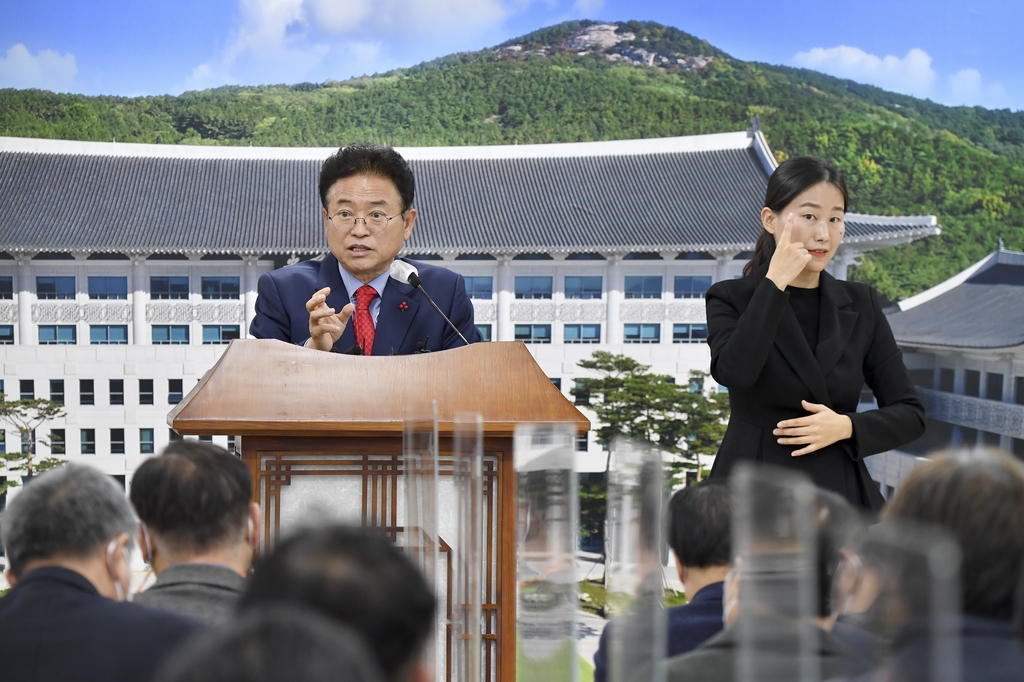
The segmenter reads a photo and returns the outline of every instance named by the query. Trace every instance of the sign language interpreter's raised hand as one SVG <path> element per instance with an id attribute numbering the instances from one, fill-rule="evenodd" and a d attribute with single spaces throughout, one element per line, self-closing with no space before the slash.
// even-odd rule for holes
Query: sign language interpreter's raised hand
<path id="1" fill-rule="evenodd" d="M 813 258 L 802 242 L 791 241 L 791 233 L 795 218 L 793 213 L 789 213 L 786 218 L 785 223 L 780 233 L 777 233 L 775 251 L 770 261 L 767 276 L 780 290 L 784 291 L 804 270 L 806 266 Z"/>
<path id="2" fill-rule="evenodd" d="M 341 336 L 355 310 L 355 306 L 351 303 L 346 304 L 339 313 L 326 305 L 326 298 L 330 293 L 331 289 L 326 287 L 314 293 L 310 300 L 306 304 L 306 308 L 309 313 L 309 328 L 310 338 L 306 343 L 306 347 L 324 351 L 330 351 Z"/>

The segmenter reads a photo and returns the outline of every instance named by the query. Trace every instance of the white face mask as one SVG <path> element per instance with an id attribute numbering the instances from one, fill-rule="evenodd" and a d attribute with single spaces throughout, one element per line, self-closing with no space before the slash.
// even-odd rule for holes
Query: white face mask
<path id="1" fill-rule="evenodd" d="M 113 582 L 116 595 L 117 595 L 117 601 L 122 602 L 126 601 L 127 597 L 124 589 L 116 574 L 114 566 L 114 554 L 118 540 L 115 538 L 108 543 L 106 550 L 106 561 L 109 574 Z M 122 555 L 125 561 L 126 567 L 130 567 L 130 559 L 126 547 L 122 549 Z"/>
<path id="2" fill-rule="evenodd" d="M 730 569 L 726 576 L 723 587 L 723 594 L 730 597 L 723 603 L 723 612 L 722 617 L 724 626 L 729 625 L 728 615 L 732 610 L 738 606 L 738 590 L 734 589 L 734 584 L 737 576 L 738 566 L 734 564 Z"/>

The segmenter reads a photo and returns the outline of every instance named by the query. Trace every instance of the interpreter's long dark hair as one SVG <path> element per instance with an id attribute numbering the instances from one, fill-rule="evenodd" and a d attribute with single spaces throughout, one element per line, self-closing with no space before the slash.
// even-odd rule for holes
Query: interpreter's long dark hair
<path id="1" fill-rule="evenodd" d="M 817 183 L 826 182 L 835 186 L 843 195 L 845 211 L 849 203 L 849 197 L 844 174 L 836 166 L 815 157 L 801 156 L 789 159 L 778 166 L 769 179 L 765 198 L 764 205 L 778 215 L 801 193 Z M 756 244 L 753 256 L 743 269 L 744 276 L 754 273 L 761 265 L 770 261 L 776 248 L 776 243 L 773 235 L 763 228 Z"/>

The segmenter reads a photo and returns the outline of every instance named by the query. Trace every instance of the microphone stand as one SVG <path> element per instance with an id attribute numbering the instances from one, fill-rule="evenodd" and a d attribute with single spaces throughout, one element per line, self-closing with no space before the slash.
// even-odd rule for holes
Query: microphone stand
<path id="1" fill-rule="evenodd" d="M 416 272 L 411 272 L 408 277 L 408 283 L 416 288 L 423 293 L 434 308 L 467 346 L 470 345 L 468 341 L 460 331 L 443 312 L 428 294 L 422 285 L 421 280 Z"/>

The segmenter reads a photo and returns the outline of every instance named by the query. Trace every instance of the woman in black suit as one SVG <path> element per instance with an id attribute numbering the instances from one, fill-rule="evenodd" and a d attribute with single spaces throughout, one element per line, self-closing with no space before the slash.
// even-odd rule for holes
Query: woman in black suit
<path id="1" fill-rule="evenodd" d="M 848 197 L 844 175 L 831 164 L 809 157 L 796 157 L 781 164 L 770 178 L 761 215 L 763 230 L 743 278 L 715 283 L 707 292 L 706 301 L 712 376 L 729 390 L 732 413 L 710 477 L 726 478 L 737 461 L 748 460 L 795 468 L 809 474 L 817 485 L 845 496 L 853 505 L 877 511 L 885 502 L 863 463 L 865 457 L 911 442 L 925 431 L 924 411 L 882 310 L 878 294 L 868 285 L 837 280 L 824 271 L 842 241 Z M 879 408 L 860 413 L 856 411 L 865 382 L 873 392 Z"/>

